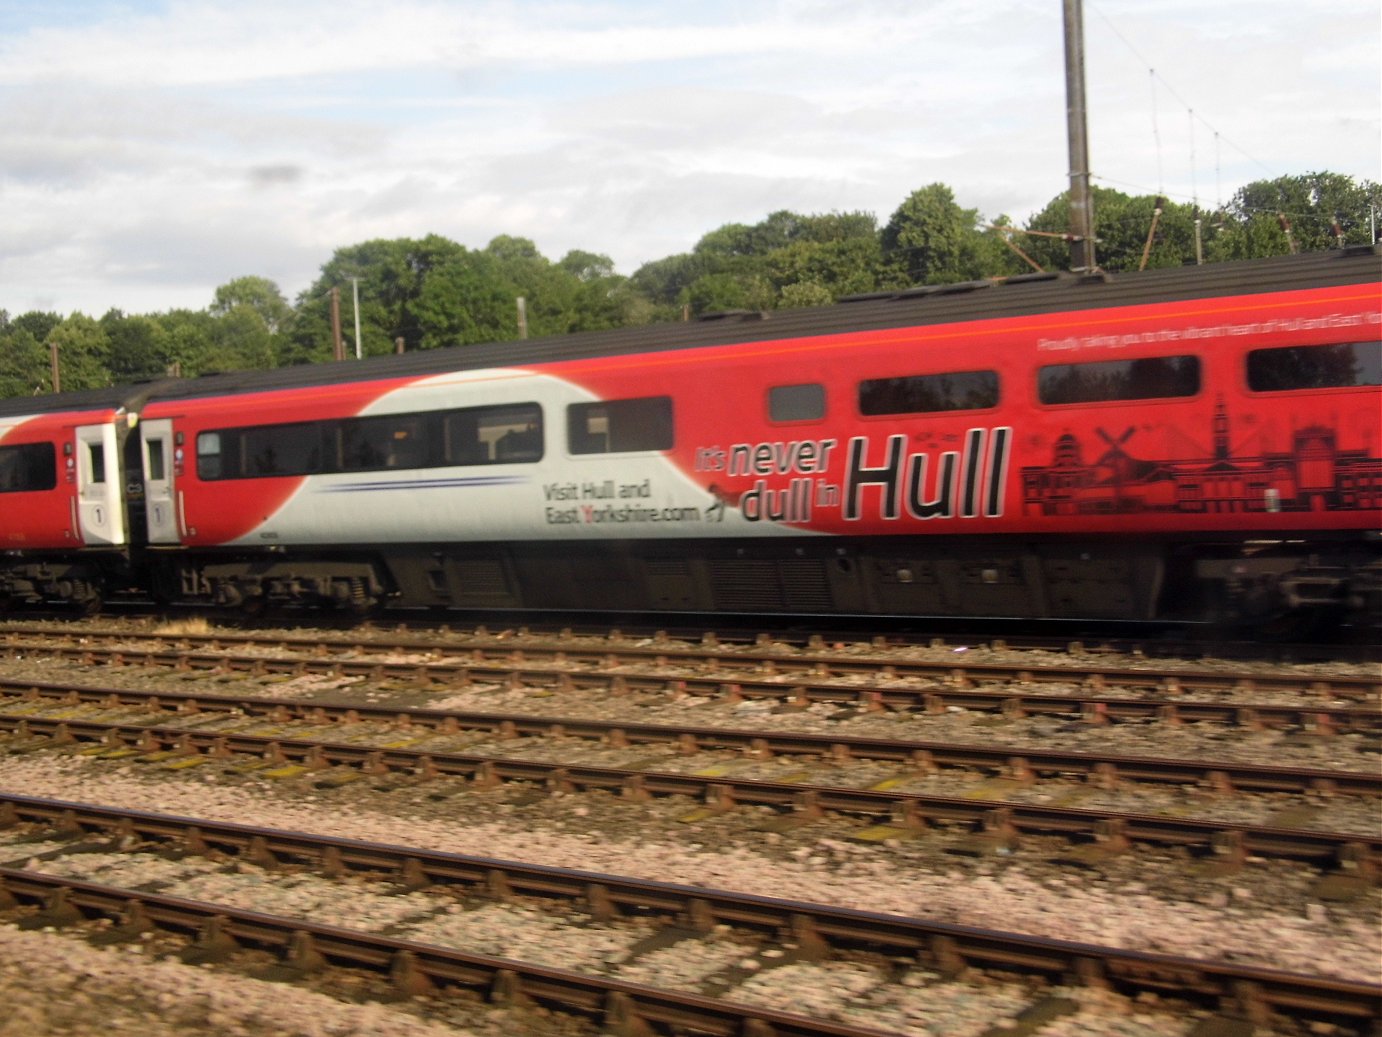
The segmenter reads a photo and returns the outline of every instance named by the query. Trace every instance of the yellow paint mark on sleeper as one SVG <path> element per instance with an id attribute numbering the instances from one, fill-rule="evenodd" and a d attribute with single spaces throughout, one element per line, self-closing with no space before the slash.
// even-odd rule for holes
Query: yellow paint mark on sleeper
<path id="1" fill-rule="evenodd" d="M 206 757 L 200 756 L 192 756 L 168 762 L 162 765 L 160 769 L 171 771 L 178 771 L 202 765 L 207 762 Z"/>
<path id="2" fill-rule="evenodd" d="M 303 766 L 295 765 L 288 765 L 261 772 L 263 776 L 272 779 L 285 779 L 299 776 L 308 772 L 308 768 Z"/>
<path id="3" fill-rule="evenodd" d="M 853 841 L 868 842 L 884 842 L 890 840 L 919 838 L 922 833 L 911 829 L 888 825 L 878 825 L 866 828 L 854 833 L 850 837 Z"/>

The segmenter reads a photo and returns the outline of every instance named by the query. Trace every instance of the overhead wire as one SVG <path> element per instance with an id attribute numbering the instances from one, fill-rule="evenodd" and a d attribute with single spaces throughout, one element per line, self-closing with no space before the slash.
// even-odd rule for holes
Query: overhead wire
<path id="1" fill-rule="evenodd" d="M 1277 175 L 1266 164 L 1229 138 L 1202 116 L 1195 113 L 1192 105 L 1181 96 L 1167 79 L 1158 73 L 1153 65 L 1119 29 L 1115 23 L 1091 0 L 1089 5 L 1104 22 L 1117 39 L 1147 68 L 1153 83 L 1159 82 L 1169 95 L 1187 111 L 1191 125 L 1192 181 L 1194 177 L 1194 123 L 1199 123 L 1214 134 L 1216 145 L 1216 191 L 1218 168 L 1218 149 L 1221 142 L 1227 144 L 1265 172 L 1269 178 Z M 1216 203 L 1222 209 L 1223 202 L 1221 194 Z M 1158 164 L 1160 164 L 1159 135 L 1158 137 Z M 1160 169 L 1157 177 L 1160 184 Z"/>

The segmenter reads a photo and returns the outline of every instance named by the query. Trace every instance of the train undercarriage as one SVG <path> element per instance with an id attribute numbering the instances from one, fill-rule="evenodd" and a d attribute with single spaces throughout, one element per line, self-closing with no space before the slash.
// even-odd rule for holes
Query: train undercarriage
<path id="1" fill-rule="evenodd" d="M 126 583 L 120 576 L 126 560 L 122 554 L 103 553 L 72 557 L 38 557 L 20 556 L 0 559 L 0 609 L 47 604 L 69 605 L 86 614 L 96 613 L 112 589 Z"/>
<path id="2" fill-rule="evenodd" d="M 154 594 L 162 600 L 257 611 L 296 607 L 343 609 L 363 615 L 381 605 L 439 609 L 807 615 L 924 616 L 1194 622 L 1265 626 L 1295 617 L 1309 623 L 1382 625 L 1382 542 L 1357 539 L 1177 543 L 1112 538 L 1092 541 L 949 538 L 846 541 L 813 539 L 788 542 L 605 542 L 570 545 L 543 543 L 390 546 L 368 551 L 342 548 L 299 552 L 277 547 L 261 552 L 148 552 Z M 35 578 L 0 574 L 0 593 L 33 601 Z M 77 579 L 70 600 L 77 605 L 88 592 Z M 43 586 L 61 587 L 60 572 L 53 568 Z"/>

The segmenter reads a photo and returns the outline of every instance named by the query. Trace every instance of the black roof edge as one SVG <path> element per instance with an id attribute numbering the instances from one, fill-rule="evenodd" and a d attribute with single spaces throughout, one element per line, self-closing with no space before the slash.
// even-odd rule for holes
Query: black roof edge
<path id="1" fill-rule="evenodd" d="M 1066 272 L 1040 271 L 989 279 L 985 278 L 956 282 L 928 285 L 919 285 L 901 289 L 861 293 L 840 297 L 836 303 L 854 303 L 887 300 L 910 300 L 933 295 L 952 295 L 996 286 L 1058 280 L 1074 277 Z"/>
<path id="2" fill-rule="evenodd" d="M 859 293 L 843 296 L 836 300 L 839 304 L 873 301 L 885 300 L 894 298 L 897 294 L 893 291 L 877 291 L 871 292 Z"/>
<path id="3" fill-rule="evenodd" d="M 1067 273 L 1059 271 L 1033 271 L 1009 276 L 1001 279 L 1000 284 L 1017 284 L 1056 280 L 1069 276 Z"/>
<path id="4" fill-rule="evenodd" d="M 769 313 L 761 310 L 734 309 L 719 311 L 712 311 L 698 315 L 696 319 L 700 322 L 725 321 L 752 321 L 769 319 Z"/>
<path id="5" fill-rule="evenodd" d="M 1382 243 L 1374 243 L 1370 244 L 1361 244 L 1347 245 L 1338 251 L 1345 256 L 1349 256 L 1382 255 Z"/>

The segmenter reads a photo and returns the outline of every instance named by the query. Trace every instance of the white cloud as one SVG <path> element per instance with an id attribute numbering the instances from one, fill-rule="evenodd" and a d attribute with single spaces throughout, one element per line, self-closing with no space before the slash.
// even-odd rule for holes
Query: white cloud
<path id="1" fill-rule="evenodd" d="M 10 11 L 0 42 L 0 308 L 143 312 L 206 304 L 217 285 L 248 273 L 274 278 L 290 297 L 307 286 L 336 249 L 372 238 L 442 234 L 475 248 L 501 233 L 531 237 L 551 259 L 574 247 L 609 254 L 622 271 L 692 246 L 701 235 L 728 221 L 754 222 L 773 210 L 868 210 L 884 221 L 912 190 L 937 180 L 950 185 L 962 205 L 1022 219 L 1066 187 L 1065 108 L 1059 5 L 1055 0 L 780 0 L 776 2 L 516 2 L 177 0 L 154 6 L 129 0 L 83 17 L 81 3 L 61 17 Z M 1323 168 L 1377 180 L 1379 139 L 1377 9 L 1365 0 L 1339 0 L 1325 7 L 1286 0 L 1166 0 L 1154 7 L 1123 0 L 1085 0 L 1092 165 L 1105 184 L 1212 203 L 1250 180 Z"/>

